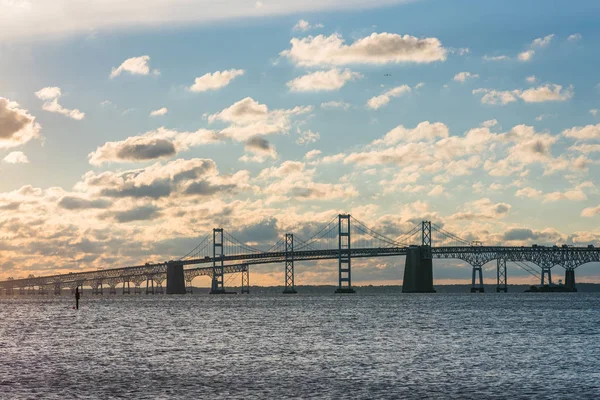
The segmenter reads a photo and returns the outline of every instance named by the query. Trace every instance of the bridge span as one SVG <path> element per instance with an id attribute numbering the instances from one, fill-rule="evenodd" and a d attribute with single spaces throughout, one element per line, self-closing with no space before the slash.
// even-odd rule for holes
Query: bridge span
<path id="1" fill-rule="evenodd" d="M 133 282 L 133 293 L 142 293 L 144 281 L 146 293 L 162 293 L 165 280 L 167 294 L 184 294 L 191 290 L 193 279 L 199 276 L 211 277 L 211 294 L 227 293 L 225 275 L 240 273 L 242 293 L 248 293 L 250 266 L 275 263 L 283 263 L 285 272 L 284 293 L 296 293 L 294 274 L 295 262 L 338 259 L 338 293 L 353 293 L 352 278 L 352 259 L 400 256 L 406 256 L 402 292 L 433 292 L 433 259 L 459 259 L 472 265 L 471 292 L 484 291 L 482 267 L 492 261 L 496 260 L 496 292 L 507 292 L 507 263 L 512 263 L 540 279 L 540 285 L 552 284 L 552 267 L 559 266 L 565 270 L 565 288 L 575 291 L 575 269 L 581 265 L 592 262 L 600 262 L 600 249 L 593 246 L 485 246 L 478 242 L 467 241 L 428 221 L 423 221 L 408 232 L 395 238 L 390 238 L 371 229 L 348 214 L 339 214 L 306 241 L 291 233 L 287 233 L 268 250 L 258 249 L 238 240 L 222 228 L 216 228 L 186 255 L 176 260 L 125 267 L 47 276 L 32 276 L 0 282 L 0 287 L 6 294 L 49 293 L 60 294 L 65 288 L 90 287 L 94 294 L 103 294 L 106 286 L 109 294 L 116 294 L 118 285 L 122 285 L 122 293 L 131 293 Z"/>

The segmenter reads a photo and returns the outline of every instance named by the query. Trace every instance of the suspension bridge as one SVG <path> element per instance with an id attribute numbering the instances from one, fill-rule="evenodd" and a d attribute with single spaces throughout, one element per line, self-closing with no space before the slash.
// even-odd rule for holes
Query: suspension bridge
<path id="1" fill-rule="evenodd" d="M 379 233 L 349 214 L 339 214 L 323 225 L 305 240 L 295 233 L 286 233 L 268 249 L 257 248 L 239 240 L 223 228 L 216 228 L 202 238 L 196 247 L 179 259 L 156 263 L 145 263 L 140 265 L 47 276 L 30 276 L 26 278 L 10 278 L 0 283 L 0 287 L 6 295 L 41 293 L 61 294 L 63 290 L 90 287 L 93 294 L 103 294 L 106 287 L 109 294 L 116 294 L 120 284 L 123 294 L 132 293 L 143 293 L 145 283 L 145 293 L 164 293 L 163 282 L 166 282 L 166 294 L 184 294 L 191 291 L 193 279 L 200 276 L 211 277 L 211 294 L 226 294 L 229 281 L 224 278 L 233 274 L 241 274 L 241 293 L 248 293 L 250 269 L 262 264 L 281 263 L 284 268 L 284 294 L 297 293 L 295 283 L 295 263 L 305 261 L 338 260 L 338 285 L 335 293 L 354 293 L 352 282 L 352 260 L 356 258 L 368 258 L 405 256 L 403 292 L 435 292 L 433 285 L 433 259 L 458 259 L 472 265 L 471 292 L 484 292 L 482 267 L 488 263 L 496 260 L 496 292 L 507 292 L 507 263 L 511 263 L 539 279 L 541 285 L 552 285 L 552 267 L 559 266 L 565 270 L 565 288 L 575 292 L 575 269 L 583 264 L 600 261 L 600 249 L 593 246 L 537 246 L 486 246 L 479 242 L 466 240 L 429 221 L 423 221 L 404 233 L 393 238 Z"/>

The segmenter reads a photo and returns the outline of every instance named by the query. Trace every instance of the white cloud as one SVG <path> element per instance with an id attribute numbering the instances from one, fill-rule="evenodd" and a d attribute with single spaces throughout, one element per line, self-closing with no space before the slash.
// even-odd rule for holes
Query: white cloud
<path id="1" fill-rule="evenodd" d="M 180 132 L 163 128 L 160 128 L 156 130 L 147 132 L 143 135 L 130 137 L 122 141 L 111 142 L 107 142 L 88 155 L 89 163 L 97 166 L 107 162 L 142 162 L 175 156 L 178 152 L 185 151 L 192 147 L 215 143 L 219 142 L 220 140 L 216 133 L 212 131 L 202 129 L 195 132 Z"/>
<path id="2" fill-rule="evenodd" d="M 123 72 L 127 72 L 133 75 L 149 75 L 151 71 L 148 63 L 150 59 L 150 57 L 146 55 L 138 57 L 133 57 L 126 60 L 118 67 L 112 69 L 110 76 L 111 79 L 117 77 Z M 159 71 L 155 69 L 152 72 L 153 74 L 158 75 Z"/>
<path id="3" fill-rule="evenodd" d="M 479 75 L 478 74 L 474 74 L 464 71 L 466 72 L 461 72 L 455 75 L 453 79 L 455 81 L 463 83 L 467 80 L 470 79 L 475 79 L 479 78 Z"/>
<path id="4" fill-rule="evenodd" d="M 310 36 L 300 39 L 295 37 L 291 41 L 291 49 L 280 52 L 280 55 L 286 57 L 297 65 L 304 66 L 342 65 L 353 64 L 381 64 L 410 62 L 421 63 L 428 63 L 438 61 L 445 61 L 448 52 L 437 38 L 424 38 L 420 39 L 409 35 L 401 35 L 389 33 L 374 33 L 369 36 L 359 39 L 350 45 L 346 45 L 342 36 L 336 33 L 329 36 L 319 35 L 314 37 Z"/>
<path id="5" fill-rule="evenodd" d="M 149 115 L 153 117 L 156 116 L 162 116 L 167 114 L 168 113 L 168 109 L 166 107 L 162 107 L 162 108 L 155 110 L 151 111 Z"/>
<path id="6" fill-rule="evenodd" d="M 389 145 L 393 145 L 402 142 L 410 142 L 431 141 L 437 138 L 447 138 L 449 135 L 449 128 L 444 124 L 439 122 L 431 123 L 429 121 L 425 121 L 418 124 L 414 129 L 406 128 L 401 124 L 390 131 L 381 139 L 376 140 L 371 144 L 376 145 L 382 144 Z"/>
<path id="7" fill-rule="evenodd" d="M 258 135 L 262 136 L 271 134 L 284 133 L 289 132 L 291 125 L 291 117 L 307 113 L 313 110 L 312 106 L 296 107 L 292 109 L 283 109 L 269 110 L 267 106 L 259 103 L 251 97 L 246 97 L 227 108 L 217 113 L 208 116 L 209 123 L 213 123 L 219 121 L 230 123 L 229 126 L 221 130 L 220 134 L 236 141 L 245 141 L 251 137 Z"/>
<path id="8" fill-rule="evenodd" d="M 18 151 L 14 151 L 12 152 L 11 152 L 3 158 L 3 162 L 5 163 L 14 164 L 29 163 L 29 161 L 27 157 L 23 152 Z"/>
<path id="9" fill-rule="evenodd" d="M 553 101 L 565 101 L 571 99 L 574 94 L 572 85 L 563 90 L 563 86 L 555 84 L 548 84 L 534 88 L 523 90 L 518 89 L 507 91 L 501 91 L 490 89 L 481 88 L 473 90 L 473 95 L 482 94 L 481 104 L 499 104 L 504 105 L 516 101 L 520 99 L 528 103 L 533 103 Z"/>
<path id="10" fill-rule="evenodd" d="M 538 38 L 534 40 L 531 44 L 531 47 L 547 47 L 555 36 L 553 33 L 542 38 Z"/>
<path id="11" fill-rule="evenodd" d="M 313 143 L 319 140 L 320 138 L 320 134 L 309 129 L 307 130 L 302 130 L 298 127 L 297 132 L 299 136 L 297 140 L 296 141 L 297 144 L 302 145 L 307 145 L 311 143 Z"/>
<path id="12" fill-rule="evenodd" d="M 518 197 L 522 197 L 533 198 L 541 196 L 544 193 L 540 190 L 538 190 L 530 187 L 526 187 L 516 191 L 515 195 Z"/>
<path id="13" fill-rule="evenodd" d="M 530 61 L 535 53 L 536 52 L 532 49 L 525 51 L 518 54 L 518 59 L 523 62 Z"/>
<path id="14" fill-rule="evenodd" d="M 8 99 L 0 97 L 0 149 L 16 147 L 25 143 L 34 138 L 39 136 L 41 128 L 39 124 L 35 122 L 35 117 L 29 114 L 27 110 L 19 109 L 19 104 Z"/>
<path id="15" fill-rule="evenodd" d="M 582 127 L 577 126 L 570 129 L 564 130 L 562 134 L 567 137 L 584 140 L 600 139 L 600 124 L 595 125 L 589 125 Z"/>
<path id="16" fill-rule="evenodd" d="M 304 157 L 305 158 L 308 160 L 310 160 L 320 155 L 322 152 L 319 150 L 314 149 L 306 153 Z"/>
<path id="17" fill-rule="evenodd" d="M 596 109 L 592 109 L 588 111 L 590 112 L 590 114 L 595 117 L 599 114 L 600 110 Z"/>
<path id="18" fill-rule="evenodd" d="M 580 152 L 586 154 L 600 152 L 600 144 L 582 144 L 578 145 L 574 145 L 569 147 L 569 151 Z"/>
<path id="19" fill-rule="evenodd" d="M 287 82 L 287 86 L 294 92 L 334 91 L 343 87 L 347 82 L 362 78 L 362 74 L 350 71 L 349 69 L 342 70 L 336 68 L 326 71 L 318 71 L 299 77 Z"/>
<path id="20" fill-rule="evenodd" d="M 234 79 L 239 76 L 244 75 L 245 71 L 240 69 L 229 69 L 231 70 L 217 71 L 213 73 L 207 73 L 200 77 L 195 78 L 195 81 L 193 85 L 189 87 L 189 90 L 193 92 L 202 92 L 212 90 L 216 90 L 226 86 Z"/>
<path id="21" fill-rule="evenodd" d="M 505 55 L 493 56 L 484 55 L 483 58 L 484 61 L 503 61 L 508 60 L 511 58 Z"/>
<path id="22" fill-rule="evenodd" d="M 402 85 L 389 90 L 388 90 L 380 95 L 373 97 L 367 101 L 367 107 L 375 110 L 387 105 L 390 101 L 392 97 L 398 97 L 411 92 L 411 88 L 407 85 Z"/>
<path id="23" fill-rule="evenodd" d="M 533 76 L 528 76 L 526 79 L 527 82 L 532 84 L 535 83 L 536 83 L 537 79 L 535 75 L 531 75 Z"/>
<path id="24" fill-rule="evenodd" d="M 127 30 L 159 26 L 175 26 L 205 24 L 212 22 L 245 18 L 259 19 L 266 16 L 276 16 L 325 11 L 373 8 L 410 2 L 406 0 L 371 0 L 267 1 L 229 0 L 209 1 L 171 0 L 135 1 L 124 2 L 119 0 L 108 0 L 88 2 L 82 8 L 80 0 L 62 0 L 59 8 L 55 3 L 45 0 L 7 1 L 0 1 L 0 24 L 3 28 L 3 40 L 9 40 L 20 37 L 50 38 L 74 34 L 87 34 L 91 28 L 99 32 L 111 32 L 115 30 Z"/>
<path id="25" fill-rule="evenodd" d="M 582 35 L 578 33 L 574 33 L 576 34 L 570 34 L 567 40 L 572 42 L 574 41 L 578 41 L 582 39 Z"/>
<path id="26" fill-rule="evenodd" d="M 443 194 L 444 192 L 444 187 L 440 185 L 437 185 L 428 192 L 428 195 L 433 197 L 437 197 Z"/>
<path id="27" fill-rule="evenodd" d="M 325 102 L 321 103 L 320 107 L 323 109 L 334 109 L 339 108 L 344 110 L 348 110 L 351 106 L 350 104 L 342 101 L 327 101 L 329 102 Z"/>
<path id="28" fill-rule="evenodd" d="M 423 87 L 425 84 L 424 82 L 420 82 L 416 84 L 414 88 L 416 90 L 417 90 Z"/>
<path id="29" fill-rule="evenodd" d="M 323 28 L 324 26 L 325 25 L 319 23 L 314 25 L 311 25 L 308 21 L 301 19 L 293 28 L 294 31 L 300 31 L 304 32 L 312 29 Z"/>
<path id="30" fill-rule="evenodd" d="M 78 120 L 83 120 L 86 114 L 77 109 L 68 109 L 59 104 L 58 100 L 62 95 L 60 87 L 46 87 L 34 93 L 38 98 L 45 101 L 42 107 L 42 109 L 49 112 L 61 114 L 73 119 Z"/>
<path id="31" fill-rule="evenodd" d="M 580 215 L 583 217 L 593 217 L 599 214 L 600 214 L 600 205 L 599 205 L 595 207 L 590 207 L 583 209 Z"/>

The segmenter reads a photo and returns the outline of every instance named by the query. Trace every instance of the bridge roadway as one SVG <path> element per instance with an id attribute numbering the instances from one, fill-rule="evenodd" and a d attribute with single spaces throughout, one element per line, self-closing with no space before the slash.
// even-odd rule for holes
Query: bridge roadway
<path id="1" fill-rule="evenodd" d="M 431 258 L 442 259 L 460 259 L 478 268 L 495 259 L 501 259 L 507 261 L 528 261 L 547 269 L 557 265 L 572 270 L 583 264 L 590 262 L 600 262 L 600 248 L 589 247 L 497 246 L 444 246 L 446 247 L 431 247 Z M 119 268 L 9 280 L 0 282 L 0 286 L 8 291 L 37 287 L 54 288 L 55 292 L 63 288 L 73 288 L 77 285 L 96 287 L 105 283 L 113 288 L 118 283 L 133 282 L 137 287 L 143 280 L 152 280 L 161 284 L 166 278 L 167 261 Z M 275 263 L 283 263 L 286 258 L 286 251 L 230 255 L 221 258 L 224 263 L 237 263 L 233 265 L 225 265 L 224 273 L 233 273 L 242 271 L 242 265 L 249 265 Z M 401 256 L 406 255 L 408 247 L 389 247 L 387 248 L 351 248 L 351 258 Z M 294 261 L 303 261 L 333 259 L 339 259 L 339 248 L 323 250 L 297 250 L 292 253 Z M 190 281 L 194 276 L 212 276 L 213 270 L 212 266 L 207 267 L 189 268 L 184 270 L 186 281 Z M 213 257 L 174 261 L 185 266 L 213 263 Z"/>

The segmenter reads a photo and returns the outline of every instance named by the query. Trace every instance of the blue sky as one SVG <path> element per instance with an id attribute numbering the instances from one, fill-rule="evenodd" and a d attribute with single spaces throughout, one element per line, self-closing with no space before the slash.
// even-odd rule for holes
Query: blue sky
<path id="1" fill-rule="evenodd" d="M 217 225 L 255 232 L 264 230 L 266 239 L 307 224 L 326 221 L 339 211 L 348 211 L 378 228 L 393 226 L 399 232 L 427 217 L 466 237 L 492 244 L 599 244 L 600 199 L 598 193 L 600 124 L 599 27 L 600 4 L 590 1 L 525 2 L 419 1 L 240 1 L 171 1 L 139 2 L 91 1 L 85 9 L 68 0 L 53 9 L 38 0 L 0 0 L 0 123 L 0 223 L 2 276 L 115 266 L 182 254 L 196 235 Z M 378 271 L 357 274 L 364 283 L 397 282 L 403 260 L 382 260 Z M 465 281 L 470 275 L 466 266 L 458 263 L 438 267 L 438 282 Z M 328 273 L 317 277 L 307 266 L 298 283 L 334 283 L 334 263 L 318 266 Z M 281 268 L 267 266 L 258 276 L 258 282 L 277 283 L 283 279 Z M 577 273 L 592 282 L 599 278 L 597 266 L 588 265 Z M 194 176 L 185 181 L 175 177 L 184 172 Z M 515 276 L 527 280 L 526 274 L 513 267 Z M 14 127 L 24 121 L 21 132 Z"/>

